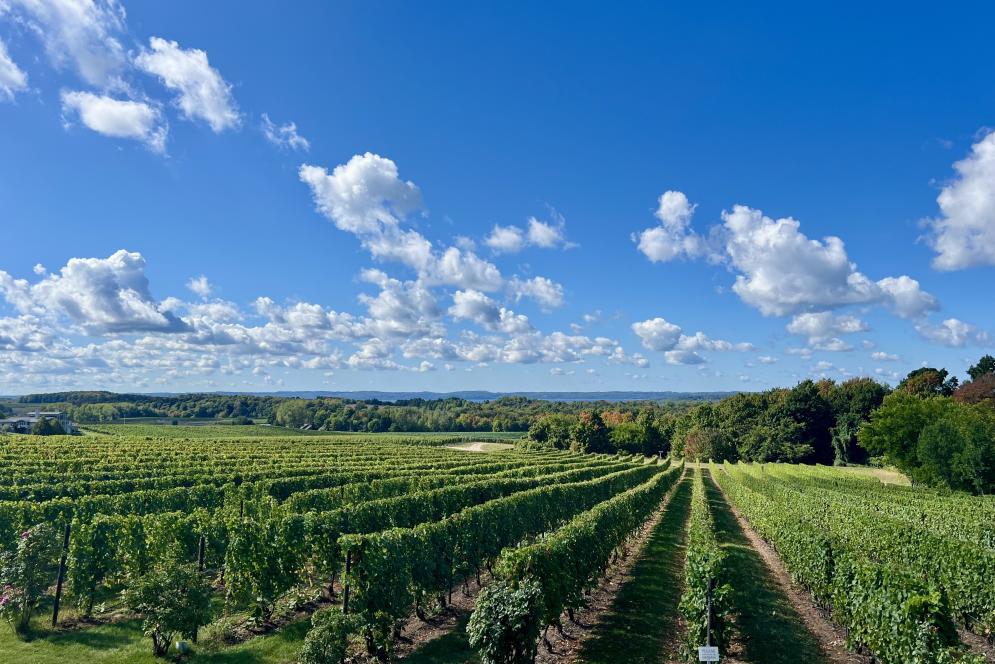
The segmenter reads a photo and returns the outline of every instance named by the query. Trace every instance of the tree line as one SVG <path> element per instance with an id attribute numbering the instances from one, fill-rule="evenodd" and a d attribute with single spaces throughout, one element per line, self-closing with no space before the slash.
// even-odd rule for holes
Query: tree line
<path id="1" fill-rule="evenodd" d="M 548 413 L 578 414 L 585 411 L 613 408 L 629 413 L 648 411 L 655 415 L 685 409 L 698 402 L 669 401 L 665 402 L 637 401 L 619 403 L 550 401 L 517 396 L 506 396 L 491 401 L 479 402 L 454 397 L 441 399 L 410 399 L 391 402 L 330 397 L 307 399 L 294 397 L 206 394 L 167 396 L 119 394 L 107 392 L 63 392 L 59 393 L 26 395 L 19 398 L 20 404 L 45 404 L 49 407 L 65 410 L 73 421 L 85 424 L 111 423 L 127 418 L 161 418 L 166 419 L 209 418 L 221 421 L 262 420 L 275 425 L 296 429 L 304 427 L 319 430 L 353 432 L 439 432 L 527 431 L 534 421 Z"/>
<path id="2" fill-rule="evenodd" d="M 980 493 L 995 491 L 995 358 L 987 354 L 968 370 L 969 380 L 962 383 L 945 369 L 925 367 L 910 372 L 894 389 L 865 377 L 840 382 L 804 380 L 792 388 L 778 388 L 756 393 L 740 393 L 717 402 L 704 403 L 674 411 L 588 409 L 578 413 L 550 413 L 535 420 L 523 446 L 601 453 L 623 451 L 696 460 L 841 464 L 887 463 L 898 467 L 915 483 Z"/>

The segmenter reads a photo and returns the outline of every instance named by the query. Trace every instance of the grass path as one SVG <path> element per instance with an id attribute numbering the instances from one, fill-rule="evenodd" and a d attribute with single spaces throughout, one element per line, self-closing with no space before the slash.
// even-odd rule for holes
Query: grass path
<path id="1" fill-rule="evenodd" d="M 738 617 L 738 650 L 735 654 L 738 659 L 755 664 L 825 664 L 829 662 L 817 640 L 807 629 L 802 618 L 794 609 L 789 598 L 783 593 L 760 555 L 752 546 L 708 472 L 704 471 L 706 475 L 706 488 L 719 541 L 728 556 L 727 561 L 732 589 L 731 604 Z"/>
<path id="2" fill-rule="evenodd" d="M 633 578 L 621 588 L 609 613 L 594 629 L 592 634 L 583 644 L 578 659 L 588 664 L 641 663 L 658 663 L 663 661 L 666 651 L 677 644 L 676 636 L 678 613 L 677 607 L 681 593 L 684 553 L 685 526 L 690 506 L 690 479 L 687 475 L 679 484 L 661 520 L 652 533 L 631 572 Z"/>
<path id="3" fill-rule="evenodd" d="M 427 643 L 404 659 L 405 664 L 479 664 L 480 661 L 476 653 L 469 644 L 466 632 L 466 625 L 470 616 L 466 615 L 462 618 L 456 628 L 447 634 Z"/>
<path id="4" fill-rule="evenodd" d="M 131 620 L 119 623 L 98 625 L 78 631 L 51 631 L 40 628 L 36 638 L 27 641 L 18 639 L 5 623 L 0 623 L 0 662 L 23 664 L 64 664 L 80 662 L 91 664 L 160 664 L 171 661 L 151 656 L 151 641 L 142 634 L 140 620 Z M 191 662 L 219 664 L 295 664 L 305 634 L 310 624 L 309 620 L 301 619 L 288 625 L 274 633 L 254 638 L 244 643 L 213 651 L 203 647 L 197 649 L 196 655 L 190 658 Z"/>

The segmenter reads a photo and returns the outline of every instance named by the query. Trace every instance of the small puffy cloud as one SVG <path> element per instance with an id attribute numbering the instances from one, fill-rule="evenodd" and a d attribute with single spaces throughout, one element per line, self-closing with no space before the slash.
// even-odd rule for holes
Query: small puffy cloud
<path id="1" fill-rule="evenodd" d="M 668 364 L 681 365 L 690 365 L 705 363 L 706 359 L 696 352 L 691 350 L 681 349 L 674 350 L 666 351 L 664 354 L 665 359 Z"/>
<path id="2" fill-rule="evenodd" d="M 698 364 L 707 361 L 698 351 L 741 352 L 756 350 L 751 343 L 734 343 L 719 339 L 712 339 L 700 331 L 692 335 L 684 335 L 681 327 L 661 317 L 651 319 L 632 324 L 632 331 L 639 337 L 642 345 L 648 349 L 663 352 L 666 361 L 670 364 Z"/>
<path id="3" fill-rule="evenodd" d="M 274 145 L 282 149 L 298 150 L 306 152 L 310 150 L 310 144 L 308 140 L 299 134 L 295 122 L 290 122 L 280 125 L 274 124 L 266 113 L 262 113 L 262 117 L 261 130 L 268 141 Z"/>
<path id="4" fill-rule="evenodd" d="M 448 247 L 439 255 L 431 254 L 421 271 L 423 278 L 432 285 L 448 285 L 490 291 L 499 290 L 504 280 L 496 266 L 473 253 L 456 247 Z"/>
<path id="5" fill-rule="evenodd" d="M 515 253 L 529 246 L 550 249 L 559 247 L 570 248 L 577 246 L 567 241 L 565 233 L 565 219 L 556 211 L 552 210 L 554 220 L 550 222 L 541 221 L 535 217 L 530 217 L 527 222 L 527 229 L 512 225 L 506 226 L 495 225 L 484 243 L 496 253 Z"/>
<path id="6" fill-rule="evenodd" d="M 136 66 L 147 73 L 158 77 L 166 88 L 176 93 L 175 103 L 188 120 L 200 119 L 207 122 L 215 133 L 240 126 L 241 118 L 232 95 L 232 87 L 209 62 L 205 51 L 197 49 L 182 49 L 177 42 L 155 37 L 150 37 L 150 49 L 143 49 L 135 59 Z"/>
<path id="7" fill-rule="evenodd" d="M 937 254 L 932 265 L 939 270 L 955 270 L 984 265 L 995 265 L 995 130 L 987 133 L 972 146 L 971 153 L 964 159 L 954 164 L 957 176 L 943 188 L 937 199 L 941 215 L 926 222 L 930 229 L 929 243 Z"/>
<path id="8" fill-rule="evenodd" d="M 569 245 L 565 237 L 565 221 L 563 217 L 554 211 L 555 223 L 549 223 L 541 221 L 534 217 L 528 219 L 527 237 L 529 244 L 542 248 L 552 248 Z"/>
<path id="9" fill-rule="evenodd" d="M 633 331 L 640 339 L 643 346 L 651 350 L 664 351 L 670 350 L 691 351 L 719 351 L 723 352 L 734 351 L 742 352 L 756 350 L 751 343 L 734 343 L 719 339 L 713 339 L 699 331 L 692 335 L 684 335 L 680 326 L 672 323 L 661 317 L 651 319 L 632 324 Z"/>
<path id="10" fill-rule="evenodd" d="M 624 364 L 633 365 L 642 368 L 646 368 L 650 366 L 649 360 L 640 353 L 636 352 L 631 354 L 626 353 L 620 345 L 614 348 L 607 358 L 608 362 L 615 364 Z"/>
<path id="11" fill-rule="evenodd" d="M 847 352 L 853 350 L 853 346 L 837 337 L 823 338 L 814 340 L 810 340 L 810 347 L 814 350 L 829 352 Z"/>
<path id="12" fill-rule="evenodd" d="M 900 317 L 908 319 L 918 318 L 939 308 L 939 304 L 934 296 L 921 290 L 920 286 L 918 281 L 907 276 L 889 277 L 879 280 L 877 284 L 884 294 L 884 304 Z"/>
<path id="13" fill-rule="evenodd" d="M 41 276 L 46 275 L 47 269 L 42 263 L 37 263 L 33 268 L 34 274 Z"/>
<path id="14" fill-rule="evenodd" d="M 168 129 L 158 109 L 144 102 L 117 99 L 82 91 L 63 91 L 61 95 L 62 107 L 64 116 L 77 116 L 82 123 L 91 130 L 108 137 L 129 139 L 144 142 L 153 152 L 160 153 L 164 152 Z"/>
<path id="15" fill-rule="evenodd" d="M 689 228 L 696 206 L 691 204 L 684 193 L 679 191 L 667 191 L 660 196 L 655 215 L 660 222 L 659 226 L 648 228 L 632 236 L 633 241 L 637 243 L 637 247 L 651 262 L 667 262 L 680 257 L 696 258 L 706 254 L 706 244 L 702 238 Z"/>
<path id="16" fill-rule="evenodd" d="M 206 276 L 202 275 L 190 278 L 187 283 L 187 288 L 200 297 L 205 298 L 209 296 L 212 291 L 212 287 Z"/>
<path id="17" fill-rule="evenodd" d="M 325 168 L 303 164 L 299 173 L 301 181 L 310 186 L 319 211 L 334 222 L 341 230 L 360 235 L 383 233 L 386 228 L 396 227 L 407 214 L 423 207 L 421 192 L 413 182 L 400 180 L 396 163 L 391 160 L 372 153 L 354 156 L 345 164 L 336 166 L 330 174 Z"/>
<path id="18" fill-rule="evenodd" d="M 500 253 L 512 253 L 520 251 L 525 245 L 525 237 L 522 230 L 515 226 L 503 226 L 495 225 L 491 233 L 483 242 L 494 251 Z"/>
<path id="19" fill-rule="evenodd" d="M 652 262 L 667 262 L 681 256 L 697 256 L 700 251 L 700 239 L 696 236 L 676 236 L 665 228 L 661 227 L 647 228 L 632 239 L 637 243 L 637 248 Z"/>
<path id="20" fill-rule="evenodd" d="M 533 329 L 526 316 L 517 314 L 504 307 L 500 307 L 489 297 L 480 291 L 468 290 L 456 292 L 453 297 L 454 304 L 449 308 L 449 313 L 455 320 L 466 320 L 474 322 L 487 330 L 509 334 L 518 334 L 527 333 Z"/>
<path id="21" fill-rule="evenodd" d="M 742 352 L 755 350 L 753 344 L 744 342 L 734 343 L 723 340 L 710 338 L 700 331 L 692 335 L 681 335 L 677 344 L 678 349 L 697 351 L 702 350 L 727 352 L 731 351 Z"/>
<path id="22" fill-rule="evenodd" d="M 517 302 L 523 298 L 527 297 L 537 302 L 542 309 L 549 310 L 562 306 L 564 299 L 563 286 L 545 277 L 539 276 L 524 280 L 515 277 L 510 280 L 508 285 Z"/>
<path id="23" fill-rule="evenodd" d="M 921 321 L 915 325 L 915 329 L 922 337 L 931 342 L 950 347 L 960 347 L 970 345 L 980 345 L 988 343 L 989 335 L 984 330 L 980 330 L 976 326 L 954 318 L 943 320 L 940 324 L 933 324 L 926 321 Z"/>
<path id="24" fill-rule="evenodd" d="M 0 100 L 11 100 L 17 92 L 24 91 L 27 87 L 27 76 L 24 71 L 19 68 L 9 55 L 5 42 L 0 39 Z"/>
<path id="25" fill-rule="evenodd" d="M 811 346 L 825 350 L 831 347 L 835 350 L 842 350 L 844 345 L 842 341 L 834 337 L 841 334 L 851 334 L 866 331 L 870 329 L 865 322 L 851 315 L 835 315 L 829 312 L 799 314 L 793 317 L 786 327 L 788 332 L 795 335 L 807 337 Z"/>
<path id="26" fill-rule="evenodd" d="M 657 210 L 655 215 L 665 227 L 683 230 L 689 225 L 697 205 L 691 205 L 684 192 L 668 190 L 659 197 Z"/>
<path id="27" fill-rule="evenodd" d="M 632 330 L 640 339 L 642 345 L 649 350 L 666 351 L 674 348 L 680 338 L 682 331 L 681 327 L 668 321 L 661 317 L 650 319 L 632 324 Z"/>
<path id="28" fill-rule="evenodd" d="M 124 49 L 118 38 L 125 29 L 125 10 L 117 0 L 8 0 L 0 4 L 0 13 L 8 7 L 21 22 L 34 32 L 42 42 L 49 60 L 59 69 L 72 65 L 86 83 L 104 89 L 123 86 L 120 76 L 127 63 Z"/>
<path id="29" fill-rule="evenodd" d="M 898 361 L 900 357 L 896 354 L 891 354 L 886 352 L 880 351 L 876 351 L 871 354 L 871 358 L 876 361 Z"/>
<path id="30" fill-rule="evenodd" d="M 770 365 L 774 364 L 778 361 L 775 357 L 763 355 L 757 358 L 758 362 L 764 365 Z"/>

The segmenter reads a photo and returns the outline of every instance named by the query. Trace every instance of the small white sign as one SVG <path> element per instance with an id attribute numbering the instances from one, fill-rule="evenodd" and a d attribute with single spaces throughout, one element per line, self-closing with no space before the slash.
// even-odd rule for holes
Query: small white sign
<path id="1" fill-rule="evenodd" d="M 699 662 L 719 662 L 720 660 L 718 646 L 703 646 L 698 648 L 698 658 Z"/>

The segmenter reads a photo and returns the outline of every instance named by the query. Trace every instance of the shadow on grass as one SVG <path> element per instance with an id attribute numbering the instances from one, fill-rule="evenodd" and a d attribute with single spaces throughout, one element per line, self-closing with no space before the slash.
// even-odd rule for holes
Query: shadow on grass
<path id="1" fill-rule="evenodd" d="M 305 636 L 311 625 L 309 618 L 302 618 L 281 627 L 278 631 L 251 639 L 241 644 L 214 651 L 199 651 L 193 661 L 202 662 L 233 664 L 251 664 L 257 662 L 296 662 L 298 653 Z"/>
<path id="2" fill-rule="evenodd" d="M 39 636 L 54 646 L 69 647 L 77 647 L 81 646 L 101 650 L 120 648 L 135 641 L 137 635 L 141 638 L 141 620 L 136 619 L 75 630 L 59 631 L 51 631 Z"/>
<path id="3" fill-rule="evenodd" d="M 731 596 L 732 609 L 737 615 L 739 636 L 743 644 L 743 659 L 756 664 L 796 664 L 800 662 L 820 664 L 828 661 L 804 623 L 780 588 L 761 557 L 750 544 L 734 515 L 706 469 L 706 494 L 709 500 L 719 542 L 726 553 L 730 584 L 733 588 Z"/>
<path id="4" fill-rule="evenodd" d="M 690 479 L 687 477 L 680 482 L 661 520 L 651 534 L 631 571 L 631 578 L 619 591 L 607 616 L 594 628 L 590 638 L 583 643 L 578 659 L 589 664 L 640 663 L 656 663 L 664 660 L 663 650 L 668 643 L 676 643 L 674 636 L 676 630 L 683 569 L 685 526 L 690 504 Z"/>
<path id="5" fill-rule="evenodd" d="M 469 615 L 463 617 L 452 631 L 427 643 L 404 659 L 405 664 L 479 664 L 480 661 L 476 653 L 469 644 L 466 632 L 466 626 L 469 619 Z"/>

